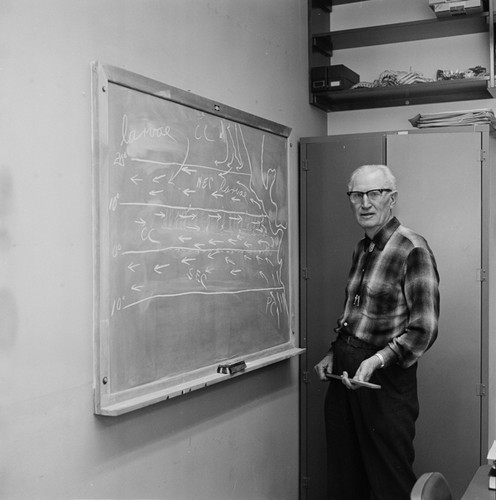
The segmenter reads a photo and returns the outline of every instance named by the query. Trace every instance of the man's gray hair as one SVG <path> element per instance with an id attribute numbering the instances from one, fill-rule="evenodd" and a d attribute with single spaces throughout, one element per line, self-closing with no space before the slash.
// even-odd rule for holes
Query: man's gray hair
<path id="1" fill-rule="evenodd" d="M 386 186 L 383 188 L 389 188 L 395 191 L 396 189 L 396 178 L 388 167 L 384 165 L 374 164 L 369 165 L 363 165 L 352 172 L 348 185 L 348 189 L 351 190 L 354 180 L 357 175 L 361 173 L 365 173 L 379 171 L 383 172 L 385 178 Z"/>

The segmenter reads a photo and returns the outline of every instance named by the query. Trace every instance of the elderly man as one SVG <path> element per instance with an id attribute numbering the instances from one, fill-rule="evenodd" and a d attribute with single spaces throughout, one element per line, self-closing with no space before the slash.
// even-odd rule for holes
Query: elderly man
<path id="1" fill-rule="evenodd" d="M 439 309 L 438 274 L 434 256 L 424 238 L 401 224 L 391 213 L 397 200 L 396 181 L 388 167 L 381 165 L 364 165 L 353 172 L 348 185 L 350 203 L 358 224 L 365 230 L 365 236 L 355 247 L 347 285 L 344 312 L 338 320 L 337 337 L 326 356 L 315 367 L 320 379 L 330 381 L 325 403 L 328 465 L 328 498 L 334 500 L 408 500 L 416 478 L 413 471 L 415 423 L 419 412 L 416 374 L 418 358 L 432 345 L 437 336 Z M 360 382 L 379 384 L 380 389 L 363 386 Z"/>

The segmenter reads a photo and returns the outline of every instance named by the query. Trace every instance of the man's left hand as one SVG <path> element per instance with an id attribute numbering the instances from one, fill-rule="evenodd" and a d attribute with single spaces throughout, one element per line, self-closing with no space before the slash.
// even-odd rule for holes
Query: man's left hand
<path id="1" fill-rule="evenodd" d="M 365 382 L 369 382 L 375 370 L 381 367 L 381 363 L 380 359 L 376 356 L 372 356 L 372 357 L 365 359 L 360 365 L 357 371 L 352 379 L 349 378 L 347 372 L 343 372 L 342 380 L 344 385 L 351 390 L 355 390 L 360 388 L 360 386 L 353 384 L 353 380 Z"/>

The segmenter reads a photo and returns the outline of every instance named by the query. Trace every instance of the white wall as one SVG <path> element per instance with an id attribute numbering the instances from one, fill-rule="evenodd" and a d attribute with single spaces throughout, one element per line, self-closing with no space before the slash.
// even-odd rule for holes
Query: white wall
<path id="1" fill-rule="evenodd" d="M 420 72 L 426 77 L 435 79 L 437 69 L 454 70 L 464 70 L 479 65 L 489 68 L 489 38 L 487 34 L 474 34 L 455 37 L 420 41 L 336 51 L 331 64 L 344 64 L 359 74 L 362 81 L 374 81 L 385 70 Z M 408 120 L 420 113 L 427 113 L 486 108 L 496 110 L 496 102 L 492 99 L 445 103 L 336 112 L 328 113 L 328 135 L 334 135 L 380 131 L 413 130 L 412 126 Z M 392 23 L 397 23 L 436 18 L 425 0 L 373 0 L 339 6 L 335 6 L 331 16 L 331 26 L 333 30 L 341 30 Z M 496 342 L 494 332 L 490 332 L 489 396 L 489 446 L 496 437 L 496 369 L 494 361 L 496 357 Z M 496 261 L 496 254 L 494 250 L 490 258 L 491 262 Z M 496 313 L 491 312 L 492 319 Z"/>
<path id="2" fill-rule="evenodd" d="M 297 221 L 297 147 L 299 136 L 325 135 L 326 115 L 308 106 L 307 81 L 307 3 L 299 0 L 0 0 L 0 498 L 53 498 L 278 499 L 298 498 L 298 360 L 294 359 L 198 392 L 118 418 L 94 417 L 92 401 L 92 223 L 90 62 L 96 60 L 118 66 L 293 128 L 290 164 L 292 220 Z M 297 291 L 297 225 L 291 236 L 295 269 L 292 286 Z"/>

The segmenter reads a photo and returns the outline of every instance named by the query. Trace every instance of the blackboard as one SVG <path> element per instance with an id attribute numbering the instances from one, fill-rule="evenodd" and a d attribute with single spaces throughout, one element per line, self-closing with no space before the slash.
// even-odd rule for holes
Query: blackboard
<path id="1" fill-rule="evenodd" d="M 92 63 L 94 214 L 95 414 L 118 415 L 219 382 L 298 354 L 292 322 L 292 293 L 290 289 L 290 269 L 288 199 L 288 128 L 122 69 L 99 63 Z M 244 360 L 247 369 L 235 375 L 216 372 L 219 365 Z"/>

